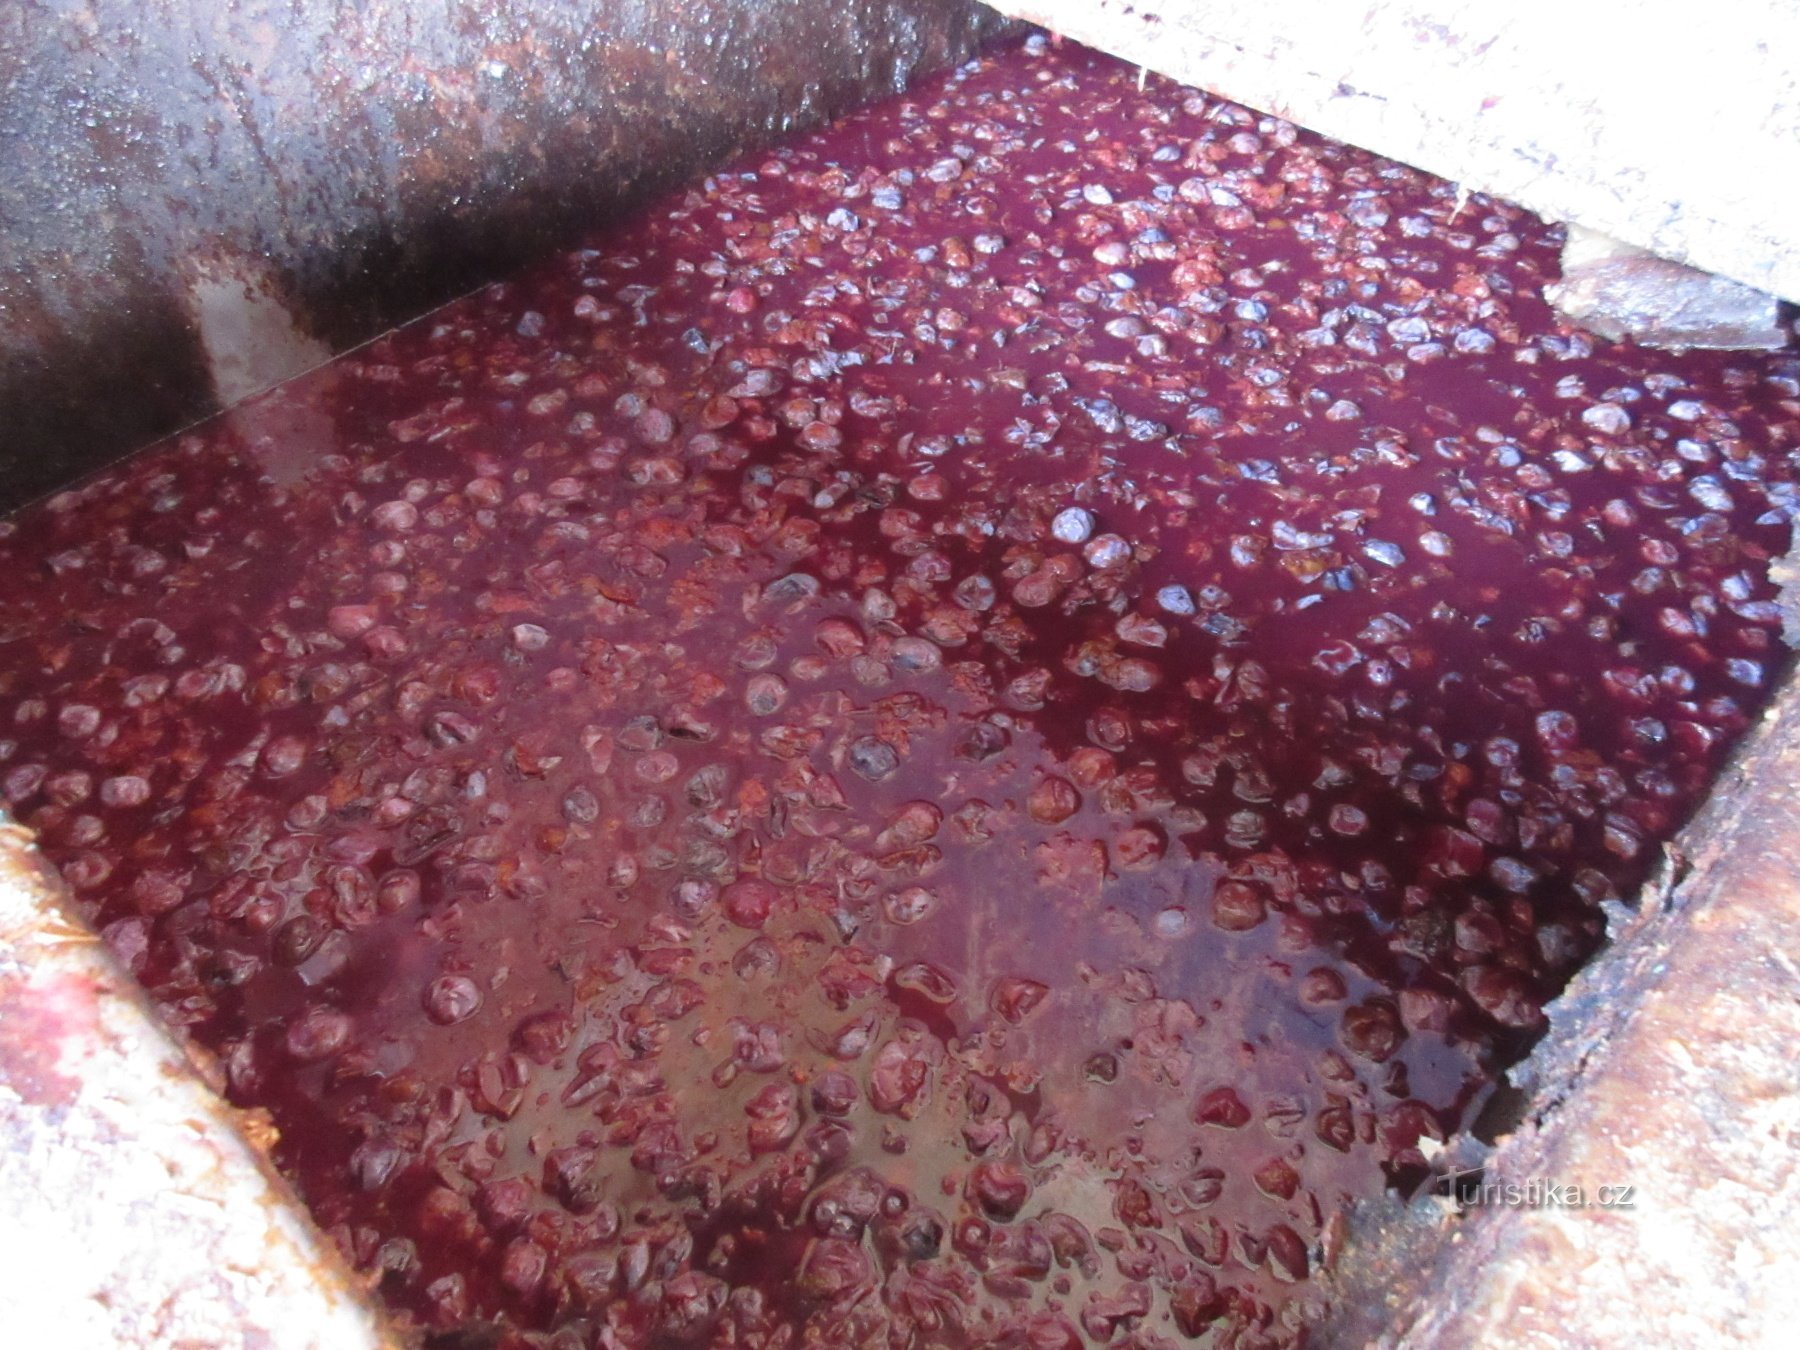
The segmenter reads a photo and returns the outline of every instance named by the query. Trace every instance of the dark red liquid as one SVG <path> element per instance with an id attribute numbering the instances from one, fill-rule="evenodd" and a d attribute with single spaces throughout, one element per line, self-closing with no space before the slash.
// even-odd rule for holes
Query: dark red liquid
<path id="1" fill-rule="evenodd" d="M 1537 297 L 1556 259 L 1552 232 L 1517 210 L 1162 82 L 1089 53 L 1033 43 L 716 177 L 574 253 L 468 299 L 21 515 L 0 538 L 0 785 L 169 1017 L 222 1058 L 235 1100 L 273 1112 L 284 1169 L 390 1303 L 431 1325 L 600 1345 L 1295 1343 L 1322 1311 L 1308 1283 L 1348 1202 L 1425 1177 L 1419 1142 L 1464 1127 L 1603 930 L 1602 904 L 1636 885 L 1764 699 L 1781 658 L 1765 563 L 1787 545 L 1800 374 L 1791 356 L 1646 354 L 1561 331 Z M 1050 522 L 1075 504 L 1094 516 L 1089 540 L 1059 541 Z"/>

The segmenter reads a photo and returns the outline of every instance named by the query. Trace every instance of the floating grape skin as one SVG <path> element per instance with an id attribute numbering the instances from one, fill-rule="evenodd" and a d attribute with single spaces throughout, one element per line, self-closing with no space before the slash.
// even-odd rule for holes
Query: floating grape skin
<path id="1" fill-rule="evenodd" d="M 1426 1175 L 1419 1144 L 1465 1125 L 1603 931 L 1601 904 L 1633 888 L 1763 703 L 1781 659 L 1766 561 L 1787 547 L 1800 377 L 1789 355 L 1649 354 L 1560 330 L 1540 300 L 1557 240 L 1538 220 L 1432 179 L 1069 47 L 1030 42 L 716 176 L 597 238 L 36 506 L 0 528 L 0 788 L 166 1016 L 219 1058 L 234 1100 L 272 1113 L 282 1169 L 391 1306 L 433 1328 L 498 1327 L 501 1344 L 1296 1344 L 1322 1312 L 1311 1282 L 1346 1204 Z"/>

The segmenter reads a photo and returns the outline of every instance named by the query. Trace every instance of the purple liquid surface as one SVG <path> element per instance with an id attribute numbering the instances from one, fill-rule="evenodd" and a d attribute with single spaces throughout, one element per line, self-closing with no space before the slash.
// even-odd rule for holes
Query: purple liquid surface
<path id="1" fill-rule="evenodd" d="M 1601 905 L 1637 885 L 1763 702 L 1782 661 L 1766 562 L 1787 547 L 1800 388 L 1792 355 L 1652 354 L 1561 330 L 1538 296 L 1555 271 L 1554 233 L 1521 211 L 1158 80 L 1089 52 L 1033 41 L 716 176 L 569 254 L 460 302 L 13 518 L 0 541 L 0 789 L 167 1016 L 220 1058 L 234 1100 L 272 1113 L 283 1170 L 393 1307 L 450 1333 L 494 1325 L 505 1345 L 1295 1345 L 1325 1311 L 1311 1283 L 1349 1203 L 1428 1175 L 1420 1143 L 1466 1127 L 1604 929 Z"/>

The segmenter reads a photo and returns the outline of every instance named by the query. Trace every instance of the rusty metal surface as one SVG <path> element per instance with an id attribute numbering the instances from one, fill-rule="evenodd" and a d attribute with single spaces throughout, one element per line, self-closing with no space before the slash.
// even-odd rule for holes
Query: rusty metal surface
<path id="1" fill-rule="evenodd" d="M 914 73 L 961 59 L 1005 23 L 971 0 L 483 0 L 454 6 L 431 0 L 95 0 L 83 5 L 28 0 L 0 7 L 0 427 L 0 510 L 390 327 L 574 237 L 650 190 L 696 175 L 728 154 L 902 87 Z"/>
<path id="2" fill-rule="evenodd" d="M 1434 1196 L 1364 1214 L 1344 1254 L 1339 1291 L 1344 1314 L 1325 1342 L 1450 1350 L 1466 1346 L 1595 1347 L 1648 1342 L 1671 1347 L 1792 1344 L 1800 1319 L 1800 1020 L 1800 683 L 1791 672 L 1782 692 L 1671 853 L 1661 881 L 1647 888 L 1636 909 L 1616 911 L 1613 943 L 1552 1007 L 1552 1033 L 1513 1077 L 1526 1096 L 1519 1121 L 1491 1153 L 1465 1139 L 1439 1161 L 1445 1171 L 1479 1166 L 1481 1189 L 1465 1207 Z"/>
<path id="3" fill-rule="evenodd" d="M 232 1110 L 202 1080 L 100 940 L 64 910 L 62 882 L 34 848 L 28 831 L 0 817 L 0 1251 L 0 1337 L 6 1344 L 69 1347 L 152 1346 L 383 1347 L 399 1344 L 348 1269 L 250 1139 L 267 1127 Z"/>

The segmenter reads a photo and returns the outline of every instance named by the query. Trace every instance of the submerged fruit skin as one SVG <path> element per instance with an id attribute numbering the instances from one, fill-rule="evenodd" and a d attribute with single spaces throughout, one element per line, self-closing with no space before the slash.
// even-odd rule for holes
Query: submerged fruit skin
<path id="1" fill-rule="evenodd" d="M 219 1057 L 235 1100 L 273 1113 L 280 1166 L 393 1307 L 429 1326 L 528 1344 L 1295 1344 L 1318 1316 L 1323 1233 L 1350 1200 L 1423 1179 L 1429 1145 L 1468 1122 L 1625 895 L 1692 809 L 1781 665 L 1767 561 L 1787 548 L 1800 426 L 1800 366 L 1791 355 L 1653 357 L 1558 329 L 1538 298 L 1557 240 L 1540 221 L 1437 181 L 1081 51 L 1033 40 L 663 200 L 644 216 L 0 523 L 0 791 L 169 1020 Z"/>

